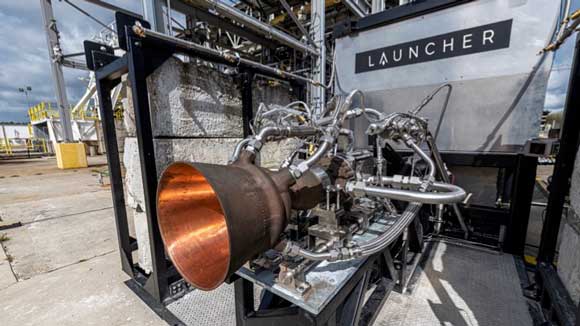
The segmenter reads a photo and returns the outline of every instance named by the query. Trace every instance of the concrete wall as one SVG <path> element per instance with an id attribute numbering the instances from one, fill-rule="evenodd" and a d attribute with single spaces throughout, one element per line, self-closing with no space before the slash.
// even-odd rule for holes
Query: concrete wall
<path id="1" fill-rule="evenodd" d="M 570 193 L 571 208 L 563 222 L 561 234 L 561 241 L 559 249 L 558 268 L 558 273 L 563 282 L 576 304 L 580 302 L 580 219 L 578 215 L 580 212 L 580 150 L 576 158 L 574 171 L 572 177 L 572 181 Z"/>
<path id="2" fill-rule="evenodd" d="M 218 72 L 208 67 L 183 62 L 176 58 L 171 58 L 148 78 L 148 86 L 153 132 L 158 139 L 154 140 L 158 176 L 168 164 L 174 161 L 189 161 L 219 164 L 226 164 L 236 144 L 243 137 L 242 126 L 242 105 L 239 84 L 233 77 Z M 146 271 L 150 271 L 151 265 L 148 232 L 143 196 L 141 174 L 137 141 L 135 137 L 135 125 L 130 90 L 124 103 L 125 109 L 124 120 L 127 136 L 124 145 L 123 159 L 126 170 L 125 180 L 128 210 L 134 215 L 136 237 L 139 245 L 139 263 Z M 254 112 L 261 101 L 269 105 L 284 105 L 292 100 L 289 89 L 282 85 L 273 85 L 262 82 L 256 82 L 253 94 Z M 262 165 L 276 166 L 280 158 L 294 148 L 290 144 L 269 144 L 263 148 Z"/>

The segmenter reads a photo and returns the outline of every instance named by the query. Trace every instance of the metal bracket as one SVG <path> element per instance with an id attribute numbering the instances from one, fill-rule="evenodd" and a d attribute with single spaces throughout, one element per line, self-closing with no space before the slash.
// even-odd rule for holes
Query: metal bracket
<path id="1" fill-rule="evenodd" d="M 86 40 L 87 41 L 83 41 L 86 64 L 89 70 L 94 71 L 99 68 L 103 67 L 118 58 L 114 54 L 114 50 L 111 46 Z"/>
<path id="2" fill-rule="evenodd" d="M 118 38 L 119 47 L 127 52 L 128 48 L 127 45 L 126 30 L 126 26 L 130 27 L 134 26 L 136 22 L 139 22 L 143 27 L 148 29 L 151 28 L 150 23 L 137 16 L 129 15 L 125 13 L 121 12 L 115 12 L 116 29 Z"/>

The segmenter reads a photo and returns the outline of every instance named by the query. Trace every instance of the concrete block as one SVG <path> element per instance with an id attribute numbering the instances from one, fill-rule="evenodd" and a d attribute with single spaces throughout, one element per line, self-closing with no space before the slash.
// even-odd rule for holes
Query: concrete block
<path id="1" fill-rule="evenodd" d="M 571 181 L 570 198 L 571 204 L 576 214 L 580 214 L 580 151 L 578 151 L 576 156 L 575 165 L 572 176 Z"/>
<path id="2" fill-rule="evenodd" d="M 125 94 L 121 101 L 123 108 L 123 122 L 124 128 L 126 132 L 127 137 L 135 137 L 136 133 L 135 118 L 133 106 L 133 101 L 131 87 L 130 83 L 126 75 L 122 77 L 122 82 L 124 86 Z"/>
<path id="3" fill-rule="evenodd" d="M 575 303 L 578 304 L 580 299 L 580 233 L 578 225 L 580 221 L 569 221 L 572 219 L 577 219 L 577 217 L 569 218 L 564 225 L 561 234 L 561 241 L 559 249 L 558 270 L 558 274 Z"/>
<path id="4" fill-rule="evenodd" d="M 226 164 L 240 138 L 192 138 L 188 139 L 155 139 L 156 164 L 158 176 L 171 163 L 175 161 L 183 161 L 198 162 L 220 164 Z M 125 187 L 127 194 L 127 205 L 135 209 L 138 205 L 143 206 L 144 202 L 139 153 L 137 139 L 129 137 L 125 141 L 125 146 L 123 160 L 126 169 L 125 182 Z"/>
<path id="5" fill-rule="evenodd" d="M 270 105 L 279 105 L 284 106 L 295 100 L 291 93 L 291 89 L 288 85 L 280 83 L 264 80 L 257 80 L 254 82 L 254 86 L 252 90 L 252 96 L 254 108 L 255 113 L 260 103 L 264 103 Z"/>
<path id="6" fill-rule="evenodd" d="M 145 211 L 140 207 L 143 207 L 139 205 L 134 209 L 132 210 L 133 216 L 133 220 L 138 247 L 138 263 L 146 273 L 150 273 L 152 270 L 152 258 L 150 248 L 149 233 L 149 229 L 147 221 L 147 216 Z"/>
<path id="7" fill-rule="evenodd" d="M 224 74 L 205 66 L 201 66 L 193 63 L 185 63 L 176 58 L 170 58 L 148 78 L 148 84 L 154 134 L 158 136 L 199 137 L 242 137 L 242 123 L 241 98 L 239 88 L 233 77 Z"/>
<path id="8" fill-rule="evenodd" d="M 125 181 L 126 204 L 129 208 L 128 213 L 132 215 L 135 232 L 135 237 L 138 244 L 138 262 L 145 272 L 150 272 L 152 269 L 152 262 L 149 237 L 149 229 L 146 214 L 144 210 L 144 196 L 142 179 L 141 174 L 141 167 L 137 139 L 130 137 L 125 139 L 125 146 L 123 156 L 123 162 L 126 170 Z"/>
<path id="9" fill-rule="evenodd" d="M 290 155 L 297 149 L 301 142 L 300 140 L 292 138 L 279 141 L 266 143 L 261 150 L 260 155 L 260 166 L 270 169 L 278 169 L 283 160 L 287 158 Z"/>
<path id="10" fill-rule="evenodd" d="M 125 180 L 126 204 L 135 210 L 139 205 L 143 206 L 144 202 L 143 191 L 143 186 L 141 174 L 141 169 L 138 146 L 137 139 L 132 137 L 125 138 L 124 144 L 123 163 L 126 171 Z"/>
<path id="11" fill-rule="evenodd" d="M 236 145 L 242 138 L 199 138 L 197 139 L 161 139 L 155 142 L 157 161 L 157 170 L 159 175 L 171 162 L 180 161 L 199 162 L 218 164 L 227 164 L 228 161 Z"/>

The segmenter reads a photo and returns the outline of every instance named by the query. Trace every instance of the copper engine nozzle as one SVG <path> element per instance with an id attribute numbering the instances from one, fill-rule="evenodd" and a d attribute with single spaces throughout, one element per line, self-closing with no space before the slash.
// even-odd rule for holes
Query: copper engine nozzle
<path id="1" fill-rule="evenodd" d="M 176 162 L 172 164 L 163 172 L 159 182 L 157 197 L 157 209 L 159 226 L 166 250 L 178 271 L 191 285 L 203 290 L 211 290 L 216 288 L 247 261 L 256 255 L 274 246 L 278 241 L 290 212 L 290 197 L 287 190 L 293 181 L 287 171 L 273 173 L 245 161 L 226 166 L 209 164 Z"/>

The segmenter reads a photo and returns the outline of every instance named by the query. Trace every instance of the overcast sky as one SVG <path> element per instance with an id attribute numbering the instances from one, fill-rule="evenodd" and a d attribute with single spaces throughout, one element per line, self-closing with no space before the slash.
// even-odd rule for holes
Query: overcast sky
<path id="1" fill-rule="evenodd" d="M 27 103 L 24 93 L 18 93 L 18 87 L 32 86 L 32 91 L 29 96 L 29 100 L 32 104 L 44 101 L 50 101 L 55 102 L 55 98 L 48 58 L 48 53 L 40 8 L 40 0 L 0 0 L 0 21 L 2 25 L 0 32 L 0 121 L 28 121 L 27 112 Z M 64 2 L 53 0 L 53 7 L 61 37 L 64 53 L 70 53 L 83 51 L 82 42 L 90 38 L 103 28 L 99 25 L 87 18 Z M 88 77 L 88 73 L 83 71 L 65 68 L 65 77 L 69 102 L 73 105 L 85 91 L 87 82 L 80 79 Z M 99 7 L 80 0 L 70 1 L 86 10 L 105 23 L 113 22 L 113 13 Z M 106 0 L 109 2 L 142 14 L 141 0 Z"/>
<path id="2" fill-rule="evenodd" d="M 43 101 L 55 101 L 44 31 L 42 25 L 39 0 L 0 0 L 0 21 L 3 27 L 0 31 L 0 121 L 28 121 L 27 112 L 27 101 L 24 94 L 18 92 L 18 88 L 28 86 L 33 88 L 28 100 L 33 104 Z M 81 52 L 83 40 L 88 39 L 102 29 L 99 25 L 81 14 L 64 2 L 53 0 L 53 6 L 62 38 L 64 53 Z M 553 109 L 562 108 L 568 79 L 573 49 L 572 42 L 568 42 L 558 53 L 555 61 L 546 99 L 546 108 Z M 87 72 L 64 68 L 69 102 L 73 104 L 80 98 L 86 87 L 86 82 L 80 79 L 89 76 Z M 109 11 L 80 0 L 72 0 L 72 2 L 85 9 L 104 22 L 113 22 L 113 13 Z M 107 1 L 142 14 L 141 0 L 109 0 Z M 579 0 L 574 0 L 576 4 Z"/>

